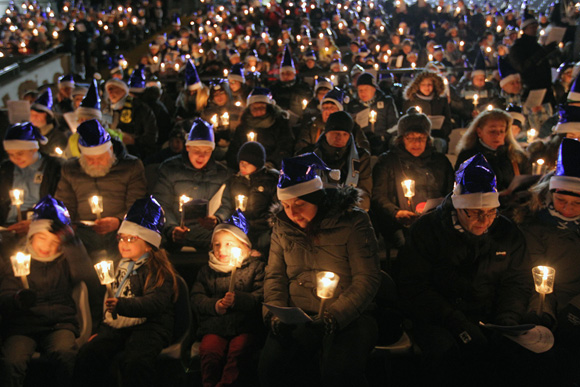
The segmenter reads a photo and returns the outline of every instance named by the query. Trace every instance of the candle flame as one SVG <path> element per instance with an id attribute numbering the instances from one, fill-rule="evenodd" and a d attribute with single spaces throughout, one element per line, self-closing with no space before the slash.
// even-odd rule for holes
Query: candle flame
<path id="1" fill-rule="evenodd" d="M 545 162 L 544 159 L 539 159 L 536 161 L 538 165 L 544 165 Z"/>

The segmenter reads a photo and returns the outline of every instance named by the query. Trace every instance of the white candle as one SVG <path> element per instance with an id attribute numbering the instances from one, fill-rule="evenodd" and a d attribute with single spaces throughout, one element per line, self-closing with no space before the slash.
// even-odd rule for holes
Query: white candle
<path id="1" fill-rule="evenodd" d="M 101 196 L 95 195 L 90 198 L 89 197 L 89 202 L 91 209 L 92 213 L 97 215 L 97 220 L 101 220 L 101 215 L 103 211 L 103 197 Z"/>
<path id="2" fill-rule="evenodd" d="M 303 110 L 305 110 L 308 104 L 308 100 L 307 99 L 303 99 L 302 102 L 302 106 Z"/>
<path id="3" fill-rule="evenodd" d="M 249 132 L 247 135 L 247 140 L 250 141 L 257 141 L 257 134 L 253 132 Z"/>
<path id="4" fill-rule="evenodd" d="M 317 273 L 317 296 L 322 299 L 326 299 L 334 297 L 334 292 L 338 284 L 339 280 L 339 276 L 332 272 L 324 271 Z"/>
<path id="5" fill-rule="evenodd" d="M 409 199 L 414 197 L 415 195 L 415 181 L 411 179 L 407 179 L 401 182 L 401 183 L 403 190 L 404 196 Z"/>
<path id="6" fill-rule="evenodd" d="M 473 97 L 473 103 L 476 108 L 478 104 L 479 95 L 477 94 L 476 93 Z"/>
<path id="7" fill-rule="evenodd" d="M 214 114 L 210 119 L 211 124 L 215 127 L 219 126 L 218 125 L 218 115 L 216 114 Z"/>
<path id="8" fill-rule="evenodd" d="M 241 194 L 236 196 L 236 209 L 238 209 L 242 211 L 244 211 L 246 210 L 247 202 L 247 198 L 245 195 L 241 195 Z"/>
<path id="9" fill-rule="evenodd" d="M 529 143 L 533 142 L 536 138 L 538 134 L 538 132 L 533 128 L 531 129 L 530 129 L 526 132 L 527 136 L 527 142 Z"/>
<path id="10" fill-rule="evenodd" d="M 21 252 L 17 252 L 17 254 L 11 257 L 11 262 L 15 277 L 20 277 L 23 284 L 24 288 L 28 289 L 29 287 L 27 277 L 30 273 L 30 267 L 31 255 L 28 255 Z"/>
<path id="11" fill-rule="evenodd" d="M 226 127 L 229 126 L 229 113 L 227 112 L 225 112 L 220 118 L 222 126 Z"/>
<path id="12" fill-rule="evenodd" d="M 242 255 L 242 251 L 240 248 L 236 247 L 232 247 L 230 251 L 230 260 L 229 265 L 233 267 L 230 279 L 229 292 L 232 292 L 234 290 L 235 280 L 235 275 L 237 268 L 241 265 L 242 261 L 241 257 Z"/>
<path id="13" fill-rule="evenodd" d="M 370 121 L 373 125 L 376 121 L 377 117 L 377 112 L 371 109 L 369 117 L 369 123 Z"/>

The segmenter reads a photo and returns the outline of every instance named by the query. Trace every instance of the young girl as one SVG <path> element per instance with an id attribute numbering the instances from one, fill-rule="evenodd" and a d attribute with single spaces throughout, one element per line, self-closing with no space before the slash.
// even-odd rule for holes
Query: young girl
<path id="1" fill-rule="evenodd" d="M 57 381 L 59 385 L 69 385 L 77 349 L 75 339 L 79 334 L 79 323 L 76 317 L 76 307 L 72 296 L 73 288 L 78 282 L 84 281 L 90 289 L 98 286 L 97 276 L 92 268 L 86 251 L 71 229 L 68 211 L 61 202 L 48 195 L 35 204 L 33 218 L 28 232 L 27 243 L 23 253 L 31 255 L 30 273 L 27 277 L 29 288 L 24 288 L 22 279 L 14 276 L 12 270 L 3 273 L 0 295 L 0 309 L 3 320 L 3 334 L 5 341 L 2 347 L 2 355 L 6 372 L 0 372 L 0 385 L 23 386 L 29 361 L 36 350 L 40 351 L 52 362 L 57 373 Z"/>
<path id="2" fill-rule="evenodd" d="M 155 361 L 162 349 L 170 344 L 174 321 L 174 301 L 177 295 L 176 273 L 169 261 L 165 250 L 159 248 L 164 220 L 164 212 L 158 202 L 152 196 L 135 201 L 118 230 L 119 250 L 122 258 L 116 270 L 115 281 L 112 285 L 114 297 L 106 297 L 104 310 L 105 316 L 96 336 L 80 350 L 75 369 L 75 383 L 80 386 L 102 386 L 104 377 L 109 377 L 109 368 L 114 358 L 119 360 L 118 368 L 123 386 L 149 386 L 155 383 Z M 123 356 L 115 357 L 122 350 Z"/>
<path id="3" fill-rule="evenodd" d="M 213 250 L 209 252 L 209 264 L 201 269 L 192 290 L 192 303 L 199 322 L 198 337 L 202 338 L 200 349 L 203 386 L 251 384 L 247 379 L 252 359 L 252 355 L 259 347 L 260 330 L 263 325 L 260 320 L 260 308 L 263 296 L 264 263 L 250 256 L 251 243 L 247 235 L 247 226 L 243 213 L 238 210 L 228 221 L 217 226 L 213 232 L 212 241 Z M 229 291 L 233 266 L 229 265 L 233 247 L 241 249 L 242 263 L 235 273 L 233 291 Z"/>

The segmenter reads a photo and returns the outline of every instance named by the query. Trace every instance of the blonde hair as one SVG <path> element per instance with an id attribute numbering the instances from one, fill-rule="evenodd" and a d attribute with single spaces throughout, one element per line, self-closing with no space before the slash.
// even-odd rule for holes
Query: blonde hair
<path id="1" fill-rule="evenodd" d="M 508 156 L 511 161 L 521 162 L 524 158 L 524 154 L 522 149 L 515 139 L 512 132 L 512 125 L 513 119 L 509 113 L 499 109 L 494 109 L 490 110 L 485 110 L 478 115 L 472 122 L 467 130 L 461 138 L 456 149 L 457 155 L 463 150 L 470 149 L 474 147 L 479 138 L 477 130 L 483 128 L 488 122 L 497 120 L 506 122 L 506 133 L 505 140 L 508 151 Z"/>
<path id="2" fill-rule="evenodd" d="M 201 89 L 197 91 L 196 96 L 196 112 L 200 112 L 206 108 L 210 95 L 210 91 L 209 87 L 202 83 L 202 85 Z"/>
<path id="3" fill-rule="evenodd" d="M 236 239 L 240 243 L 242 251 L 242 255 L 243 257 L 247 257 L 251 254 L 251 249 L 245 242 L 241 240 L 231 232 L 224 229 L 220 229 L 213 233 L 211 241 L 212 245 L 212 252 L 213 250 L 213 246 L 214 240 L 216 236 L 223 233 L 228 234 Z"/>

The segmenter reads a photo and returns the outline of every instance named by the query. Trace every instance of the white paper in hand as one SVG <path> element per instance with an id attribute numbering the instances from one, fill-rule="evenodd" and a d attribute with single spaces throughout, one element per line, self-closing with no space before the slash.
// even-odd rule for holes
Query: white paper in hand
<path id="1" fill-rule="evenodd" d="M 303 310 L 297 307 L 282 307 L 264 303 L 263 304 L 272 314 L 280 319 L 280 321 L 286 324 L 301 324 L 312 321 L 312 318 L 306 314 Z"/>
<path id="2" fill-rule="evenodd" d="M 368 127 L 369 123 L 369 119 L 370 109 L 368 108 L 357 113 L 355 119 L 356 123 L 362 128 Z"/>
<path id="3" fill-rule="evenodd" d="M 546 93 L 546 89 L 534 89 L 529 92 L 527 99 L 524 105 L 524 107 L 526 107 L 531 109 L 542 105 L 542 102 Z"/>

